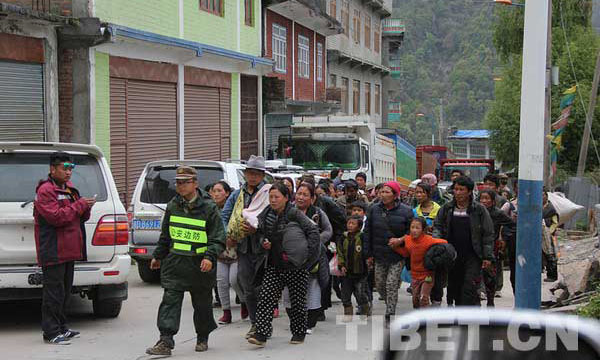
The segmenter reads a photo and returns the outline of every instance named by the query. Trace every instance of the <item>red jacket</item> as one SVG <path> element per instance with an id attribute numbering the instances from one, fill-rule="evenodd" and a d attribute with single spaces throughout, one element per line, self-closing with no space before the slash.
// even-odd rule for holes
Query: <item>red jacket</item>
<path id="1" fill-rule="evenodd" d="M 439 244 L 444 244 L 448 241 L 441 239 L 433 238 L 432 236 L 423 234 L 418 239 L 414 239 L 409 234 L 404 237 L 405 241 L 404 246 L 397 247 L 393 250 L 405 257 L 410 256 L 411 277 L 416 280 L 424 280 L 427 276 L 431 276 L 435 273 L 425 268 L 425 256 L 428 250 L 432 245 Z"/>
<path id="2" fill-rule="evenodd" d="M 90 217 L 90 208 L 84 199 L 80 198 L 79 193 L 69 181 L 64 189 L 59 188 L 50 177 L 48 179 L 40 181 L 36 189 L 36 198 L 34 204 L 35 235 L 38 266 L 53 265 L 83 259 L 85 231 L 84 224 Z"/>

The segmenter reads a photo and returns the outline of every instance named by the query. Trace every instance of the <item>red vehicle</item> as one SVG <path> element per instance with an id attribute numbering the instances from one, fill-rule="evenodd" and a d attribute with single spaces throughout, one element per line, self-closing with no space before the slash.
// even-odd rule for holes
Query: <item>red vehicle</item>
<path id="1" fill-rule="evenodd" d="M 454 154 L 445 146 L 439 146 L 421 145 L 416 147 L 417 171 L 417 178 L 421 178 L 423 174 L 432 173 L 437 176 L 440 187 L 445 188 L 451 184 L 450 177 L 452 170 L 456 169 L 460 169 L 476 183 L 479 189 L 482 185 L 483 179 L 487 173 L 494 170 L 495 163 L 493 159 L 458 159 L 454 158 Z"/>
<path id="2" fill-rule="evenodd" d="M 489 172 L 494 171 L 495 162 L 494 159 L 442 159 L 440 162 L 440 172 L 438 178 L 440 183 L 444 182 L 446 183 L 450 183 L 450 177 L 453 170 L 460 169 L 476 183 L 479 190 L 483 183 L 483 179 Z"/>
<path id="3" fill-rule="evenodd" d="M 420 145 L 416 147 L 417 173 L 417 178 L 421 178 L 425 173 L 432 173 L 439 177 L 440 167 L 441 167 L 440 160 L 445 159 L 450 159 L 454 158 L 454 154 L 444 146 Z"/>

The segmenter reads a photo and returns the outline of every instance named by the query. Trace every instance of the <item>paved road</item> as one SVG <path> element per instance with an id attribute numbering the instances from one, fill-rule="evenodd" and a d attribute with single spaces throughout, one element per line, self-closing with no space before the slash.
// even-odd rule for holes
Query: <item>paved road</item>
<path id="1" fill-rule="evenodd" d="M 129 277 L 129 298 L 124 304 L 120 316 L 115 319 L 97 319 L 92 315 L 91 302 L 74 296 L 72 300 L 70 317 L 71 327 L 82 332 L 82 336 L 68 346 L 51 346 L 43 343 L 40 330 L 40 301 L 0 303 L 0 352 L 3 359 L 152 359 L 144 353 L 146 347 L 153 345 L 157 341 L 156 316 L 162 293 L 160 286 L 143 283 L 140 279 L 134 264 Z M 242 336 L 249 329 L 249 322 L 239 320 L 239 304 L 233 308 L 234 323 L 220 327 L 212 333 L 209 342 L 209 353 L 194 353 L 195 335 L 191 319 L 193 312 L 189 296 L 185 296 L 180 333 L 176 337 L 176 348 L 173 354 L 177 359 L 195 359 L 199 358 L 222 359 L 345 359 L 376 359 L 372 344 L 372 325 L 378 330 L 383 327 L 370 320 L 367 325 L 358 326 L 358 343 L 355 350 L 346 341 L 346 327 L 342 324 L 336 324 L 336 315 L 343 313 L 341 303 L 337 302 L 327 313 L 327 321 L 319 323 L 313 335 L 308 335 L 303 345 L 291 345 L 288 319 L 284 311 L 280 318 L 274 320 L 274 334 L 264 349 L 258 349 L 247 343 Z M 411 310 L 411 300 L 404 283 L 399 293 L 398 315 Z M 504 296 L 495 302 L 501 307 L 511 307 L 513 302 L 509 283 L 503 289 Z M 381 301 L 375 300 L 374 314 L 383 314 L 384 308 Z M 221 309 L 215 309 L 215 319 L 221 316 Z M 377 331 L 376 339 L 380 339 L 384 333 Z"/>

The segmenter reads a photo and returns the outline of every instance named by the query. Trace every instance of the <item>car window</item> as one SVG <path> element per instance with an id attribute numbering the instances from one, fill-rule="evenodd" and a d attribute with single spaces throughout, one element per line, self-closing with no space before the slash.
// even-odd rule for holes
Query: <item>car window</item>
<path id="1" fill-rule="evenodd" d="M 14 153 L 4 153 L 0 154 L 0 195 L 0 202 L 23 202 L 33 200 L 35 196 L 35 191 L 39 181 L 48 177 L 49 171 L 49 161 L 50 153 L 24 153 L 16 152 Z M 83 197 L 92 197 L 97 194 L 97 201 L 103 201 L 107 200 L 108 195 L 101 168 L 97 159 L 89 155 L 71 155 L 76 166 L 72 173 L 71 181 Z"/>
<path id="2" fill-rule="evenodd" d="M 167 203 L 176 195 L 175 184 L 175 166 L 169 167 L 158 166 L 149 169 L 142 186 L 140 197 L 140 201 L 146 203 L 152 203 L 163 204 Z M 199 187 L 204 190 L 206 186 L 224 179 L 224 174 L 222 168 L 204 167 L 195 167 L 198 172 L 198 177 Z"/>

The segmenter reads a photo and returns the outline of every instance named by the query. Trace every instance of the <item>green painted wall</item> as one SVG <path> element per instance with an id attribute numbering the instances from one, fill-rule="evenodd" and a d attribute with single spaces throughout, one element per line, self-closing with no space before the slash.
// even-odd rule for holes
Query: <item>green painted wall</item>
<path id="1" fill-rule="evenodd" d="M 256 56 L 260 56 L 259 35 L 260 0 L 253 1 L 254 11 L 254 26 L 245 26 L 244 15 L 244 3 L 240 0 L 224 0 L 224 7 L 223 16 L 218 16 L 199 9 L 199 0 L 183 0 L 184 39 L 212 45 L 231 50 L 237 51 L 237 25 L 240 24 L 240 52 Z M 175 0 L 95 0 L 96 16 L 104 21 L 154 33 L 174 37 L 179 37 L 179 1 Z M 238 2 L 240 14 L 237 18 Z"/>
<path id="2" fill-rule="evenodd" d="M 240 6 L 240 52 L 257 56 L 261 55 L 260 45 L 259 47 L 260 32 L 259 23 L 261 15 L 260 1 L 254 0 L 253 3 L 254 9 L 253 26 L 246 25 L 244 17 L 245 15 L 243 1 L 240 1 L 241 5 Z"/>
<path id="3" fill-rule="evenodd" d="M 241 142 L 240 135 L 240 120 L 239 115 L 240 111 L 239 107 L 240 85 L 240 73 L 232 73 L 231 84 L 231 152 L 231 159 L 240 159 L 240 146 Z"/>
<path id="4" fill-rule="evenodd" d="M 108 22 L 150 32 L 173 37 L 179 37 L 179 8 L 177 0 L 95 0 L 95 16 L 104 22 Z"/>
<path id="5" fill-rule="evenodd" d="M 110 86 L 109 63 L 109 55 L 95 51 L 95 129 L 96 145 L 101 148 L 108 162 L 110 163 Z"/>

